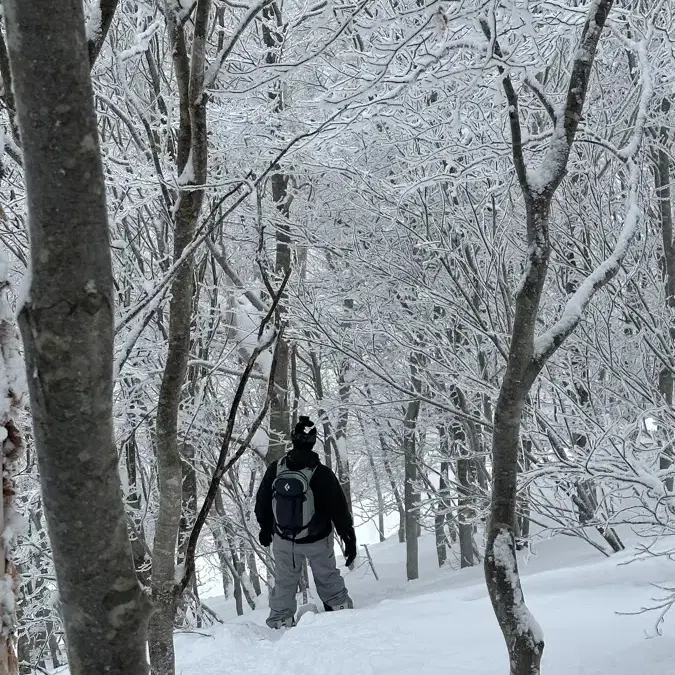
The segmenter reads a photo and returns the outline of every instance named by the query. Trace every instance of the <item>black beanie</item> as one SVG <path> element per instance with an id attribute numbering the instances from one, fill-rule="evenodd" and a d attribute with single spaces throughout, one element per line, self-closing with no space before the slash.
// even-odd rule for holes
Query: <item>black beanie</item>
<path id="1" fill-rule="evenodd" d="M 317 434 L 315 425 L 308 416 L 300 416 L 292 435 L 293 446 L 297 448 L 303 448 L 312 449 L 315 443 Z"/>

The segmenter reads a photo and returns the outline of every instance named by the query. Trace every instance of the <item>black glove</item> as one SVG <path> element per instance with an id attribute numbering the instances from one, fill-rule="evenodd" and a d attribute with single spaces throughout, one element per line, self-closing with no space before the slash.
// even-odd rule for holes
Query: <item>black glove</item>
<path id="1" fill-rule="evenodd" d="M 273 537 L 273 533 L 269 531 L 265 530 L 261 530 L 259 534 L 259 541 L 262 546 L 266 548 L 269 547 L 272 542 Z"/>
<path id="2" fill-rule="evenodd" d="M 343 539 L 344 544 L 345 566 L 350 567 L 354 562 L 356 558 L 357 554 L 357 544 L 356 539 L 354 534 L 353 534 Z"/>

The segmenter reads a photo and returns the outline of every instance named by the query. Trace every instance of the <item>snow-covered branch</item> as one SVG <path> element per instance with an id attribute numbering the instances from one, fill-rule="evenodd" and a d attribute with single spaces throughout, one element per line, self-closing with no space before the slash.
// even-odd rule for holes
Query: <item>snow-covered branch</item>
<path id="1" fill-rule="evenodd" d="M 203 88 L 207 92 L 214 84 L 225 61 L 234 48 L 246 29 L 249 25 L 270 0 L 255 0 L 250 6 L 232 33 L 205 72 Z"/>
<path id="2" fill-rule="evenodd" d="M 581 320 L 584 311 L 593 298 L 594 294 L 615 277 L 628 250 L 630 244 L 638 229 L 640 210 L 638 199 L 640 176 L 638 166 L 634 163 L 630 163 L 629 192 L 624 223 L 613 251 L 611 255 L 587 277 L 568 301 L 562 315 L 552 327 L 534 340 L 533 368 L 537 373 L 547 360 L 574 330 Z"/>
<path id="3" fill-rule="evenodd" d="M 552 194 L 564 177 L 570 153 L 582 115 L 598 43 L 614 0 L 593 0 L 589 8 L 579 44 L 575 53 L 567 88 L 566 100 L 563 108 L 556 116 L 556 122 L 547 152 L 538 170 L 529 172 L 527 180 L 529 187 L 534 194 Z"/>
<path id="4" fill-rule="evenodd" d="M 118 0 L 93 0 L 89 6 L 89 12 L 86 23 L 86 33 L 88 44 L 90 67 L 93 67 L 98 57 L 109 30 L 118 5 Z"/>
<path id="5" fill-rule="evenodd" d="M 498 71 L 503 76 L 502 83 L 507 100 L 510 130 L 511 134 L 512 155 L 515 169 L 522 190 L 527 193 L 528 189 L 527 169 L 523 152 L 523 139 L 520 118 L 518 97 L 510 77 L 502 65 L 498 65 Z M 494 54 L 500 59 L 504 58 L 496 35 L 496 27 L 490 25 L 486 19 L 482 18 L 479 23 L 486 37 L 489 41 Z"/>

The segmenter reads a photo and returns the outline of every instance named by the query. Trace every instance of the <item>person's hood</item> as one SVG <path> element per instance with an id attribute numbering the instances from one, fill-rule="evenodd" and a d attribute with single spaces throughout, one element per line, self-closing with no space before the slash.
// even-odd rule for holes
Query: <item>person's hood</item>
<path id="1" fill-rule="evenodd" d="M 292 470 L 300 470 L 306 468 L 313 468 L 320 464 L 320 460 L 318 454 L 311 449 L 299 447 L 294 447 L 287 455 L 288 468 Z"/>

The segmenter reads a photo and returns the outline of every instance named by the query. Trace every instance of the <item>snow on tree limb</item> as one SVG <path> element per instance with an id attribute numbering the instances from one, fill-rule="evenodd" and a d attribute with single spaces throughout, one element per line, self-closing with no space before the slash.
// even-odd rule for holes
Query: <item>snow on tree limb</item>
<path id="1" fill-rule="evenodd" d="M 109 30 L 118 5 L 118 0 L 94 0 L 89 8 L 89 13 L 86 24 L 86 34 L 88 45 L 90 67 L 92 67 L 98 57 Z"/>
<path id="2" fill-rule="evenodd" d="M 640 213 L 638 201 L 639 173 L 637 165 L 630 163 L 630 188 L 624 224 L 612 254 L 587 277 L 568 301 L 562 315 L 550 329 L 536 338 L 534 344 L 533 364 L 537 372 L 546 361 L 575 329 L 581 319 L 584 311 L 597 291 L 604 286 L 615 277 L 626 254 L 629 246 L 637 231 Z"/>
<path id="3" fill-rule="evenodd" d="M 162 25 L 161 19 L 157 19 L 147 26 L 143 31 L 136 35 L 134 43 L 127 49 L 122 51 L 118 54 L 118 58 L 122 61 L 124 61 L 141 54 L 148 50 L 151 41 Z"/>
<path id="4" fill-rule="evenodd" d="M 528 171 L 527 176 L 528 190 L 535 194 L 553 193 L 564 176 L 570 152 L 576 135 L 582 112 L 597 47 L 607 17 L 614 0 L 594 0 L 589 10 L 578 47 L 576 51 L 568 84 L 566 101 L 563 109 L 555 113 L 556 122 L 546 155 L 538 169 Z"/>
<path id="5" fill-rule="evenodd" d="M 647 45 L 651 36 L 651 28 L 646 39 L 642 41 L 634 47 L 637 52 L 640 65 L 640 76 L 641 94 L 635 124 L 629 142 L 617 152 L 620 159 L 632 159 L 636 154 L 641 144 L 647 122 L 649 105 L 653 95 L 653 80 L 652 71 L 647 49 Z"/>

